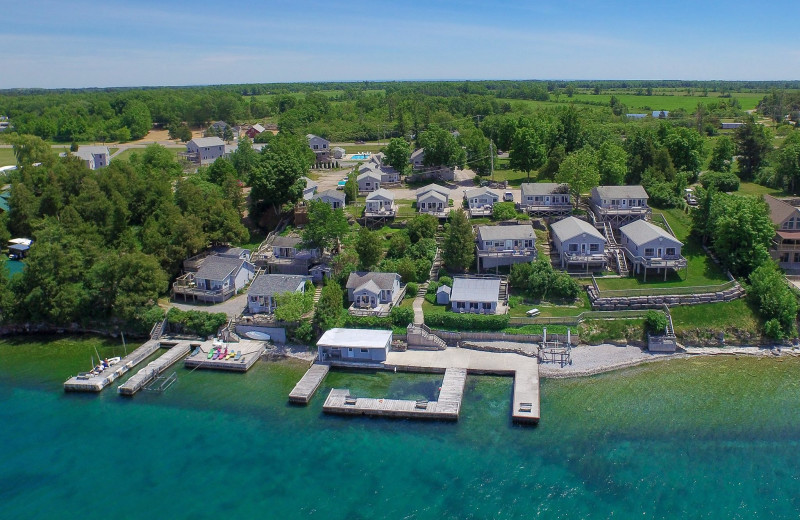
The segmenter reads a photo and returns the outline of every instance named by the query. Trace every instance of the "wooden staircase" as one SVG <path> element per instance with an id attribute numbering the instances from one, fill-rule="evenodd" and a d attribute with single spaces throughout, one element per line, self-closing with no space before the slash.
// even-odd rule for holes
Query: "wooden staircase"
<path id="1" fill-rule="evenodd" d="M 620 276 L 629 276 L 629 270 L 626 257 L 620 246 L 616 240 L 612 229 L 607 222 L 603 222 L 604 235 L 607 241 L 607 247 L 614 263 Z"/>
<path id="2" fill-rule="evenodd" d="M 321 284 L 318 284 L 315 289 L 315 291 L 313 299 L 313 303 L 316 305 L 318 302 L 321 296 L 321 292 L 323 287 Z"/>

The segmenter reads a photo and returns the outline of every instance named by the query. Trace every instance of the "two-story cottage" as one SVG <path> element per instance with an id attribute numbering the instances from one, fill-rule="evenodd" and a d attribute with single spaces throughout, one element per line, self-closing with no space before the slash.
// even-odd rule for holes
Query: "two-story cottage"
<path id="1" fill-rule="evenodd" d="M 471 217 L 492 215 L 494 204 L 500 200 L 500 195 L 496 192 L 486 187 L 480 187 L 471 189 L 464 191 L 464 199 L 467 205 Z"/>
<path id="2" fill-rule="evenodd" d="M 202 138 L 194 138 L 186 144 L 187 152 L 180 154 L 195 164 L 206 165 L 213 163 L 216 159 L 225 156 L 225 144 L 220 137 L 204 137 Z"/>
<path id="3" fill-rule="evenodd" d="M 621 237 L 620 245 L 627 259 L 633 268 L 635 274 L 642 272 L 646 281 L 647 269 L 656 269 L 659 274 L 663 268 L 665 281 L 669 269 L 675 270 L 687 267 L 687 261 L 681 254 L 682 243 L 664 229 L 644 220 L 636 220 L 619 229 Z"/>
<path id="4" fill-rule="evenodd" d="M 312 200 L 325 202 L 331 206 L 334 210 L 344 208 L 346 197 L 343 192 L 336 190 L 326 190 L 313 196 Z"/>
<path id="5" fill-rule="evenodd" d="M 368 218 L 373 217 L 392 217 L 396 215 L 397 207 L 394 201 L 395 199 L 394 194 L 390 191 L 380 187 L 379 189 L 370 193 L 366 198 L 365 209 L 364 216 Z"/>
<path id="6" fill-rule="evenodd" d="M 772 258 L 778 262 L 779 266 L 789 274 L 800 274 L 800 210 L 784 201 L 765 194 L 764 199 L 770 209 L 770 216 L 777 229 L 770 251 Z"/>
<path id="7" fill-rule="evenodd" d="M 256 314 L 263 313 L 272 314 L 277 306 L 277 296 L 281 294 L 298 292 L 303 294 L 305 291 L 306 281 L 310 280 L 309 276 L 277 274 L 261 274 L 252 282 L 248 290 L 248 309 L 251 314 Z"/>
<path id="8" fill-rule="evenodd" d="M 254 277 L 256 269 L 253 264 L 241 257 L 222 256 L 214 254 L 203 259 L 197 271 L 193 273 L 188 273 L 177 280 L 173 285 L 173 295 L 183 295 L 185 299 L 191 298 L 196 301 L 218 303 L 228 299 L 241 289 Z"/>
<path id="9" fill-rule="evenodd" d="M 523 183 L 521 186 L 521 202 L 520 207 L 525 211 L 535 216 L 550 216 L 567 215 L 571 213 L 572 207 L 568 184 L 548 183 Z"/>
<path id="10" fill-rule="evenodd" d="M 404 292 L 400 284 L 401 275 L 394 273 L 364 272 L 351 272 L 346 283 L 349 301 L 353 302 L 350 308 L 350 314 L 365 315 L 388 316 L 391 308 L 402 300 Z"/>
<path id="11" fill-rule="evenodd" d="M 303 243 L 301 238 L 297 236 L 279 236 L 275 237 L 267 254 L 255 259 L 256 265 L 263 265 L 269 273 L 309 275 L 309 268 L 320 260 L 321 254 L 319 249 L 308 249 L 303 247 Z"/>
<path id="12" fill-rule="evenodd" d="M 373 155 L 370 160 L 370 161 L 360 165 L 357 173 L 362 174 L 370 172 L 377 173 L 380 177 L 380 182 L 384 184 L 395 183 L 400 182 L 399 173 L 395 169 L 388 165 L 385 165 L 380 162 L 382 159 L 374 160 L 375 156 Z"/>
<path id="13" fill-rule="evenodd" d="M 77 157 L 82 160 L 89 169 L 94 170 L 108 166 L 110 162 L 110 153 L 108 147 L 104 146 L 79 146 L 78 150 L 73 154 Z"/>
<path id="14" fill-rule="evenodd" d="M 265 127 L 258 123 L 251 126 L 246 130 L 245 134 L 248 138 L 253 139 L 258 135 L 265 131 Z"/>
<path id="15" fill-rule="evenodd" d="M 409 162 L 411 166 L 414 170 L 421 170 L 425 168 L 424 161 L 425 152 L 423 147 L 419 149 L 415 150 L 411 153 L 409 158 Z"/>
<path id="16" fill-rule="evenodd" d="M 425 213 L 433 215 L 440 218 L 445 218 L 450 211 L 449 204 L 449 199 L 450 189 L 435 184 L 431 184 L 421 188 L 416 191 L 416 197 L 417 209 L 419 213 Z"/>
<path id="17" fill-rule="evenodd" d="M 478 273 L 483 269 L 496 268 L 517 263 L 525 263 L 533 261 L 537 255 L 537 251 L 535 247 L 535 233 L 533 227 L 529 224 L 514 224 L 516 225 L 478 226 L 477 231 L 477 244 L 476 248 Z"/>
<path id="18" fill-rule="evenodd" d="M 307 138 L 309 146 L 315 153 L 317 162 L 326 161 L 330 159 L 330 141 L 313 134 L 307 134 Z"/>
<path id="19" fill-rule="evenodd" d="M 449 299 L 452 312 L 462 313 L 489 314 L 504 314 L 507 310 L 504 300 L 501 301 L 502 280 L 498 278 L 478 278 L 454 277 Z"/>
<path id="20" fill-rule="evenodd" d="M 606 240 L 602 234 L 592 225 L 585 221 L 571 216 L 551 224 L 551 233 L 552 239 L 559 256 L 562 269 L 579 268 L 586 271 L 593 267 L 600 270 L 605 269 L 607 263 L 605 250 Z"/>
<path id="21" fill-rule="evenodd" d="M 359 193 L 366 193 L 374 191 L 380 188 L 382 180 L 381 175 L 378 170 L 366 169 L 367 170 L 357 176 L 358 189 Z"/>
<path id="22" fill-rule="evenodd" d="M 651 210 L 648 205 L 648 196 L 644 188 L 640 184 L 631 186 L 598 186 L 592 189 L 589 203 L 594 215 L 595 221 L 598 226 L 606 224 L 613 229 L 617 229 L 636 220 L 645 219 L 649 217 Z"/>

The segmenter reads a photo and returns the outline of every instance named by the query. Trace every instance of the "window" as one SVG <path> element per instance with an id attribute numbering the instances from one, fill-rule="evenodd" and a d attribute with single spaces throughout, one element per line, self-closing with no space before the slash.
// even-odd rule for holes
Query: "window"
<path id="1" fill-rule="evenodd" d="M 796 263 L 800 262 L 800 253 L 794 253 L 794 263 Z"/>
<path id="2" fill-rule="evenodd" d="M 647 257 L 653 257 L 654 255 L 654 249 L 652 248 L 645 248 L 644 252 L 644 256 Z"/>
<path id="3" fill-rule="evenodd" d="M 313 145 L 313 149 L 316 149 L 314 150 L 318 149 L 318 145 Z"/>
<path id="4" fill-rule="evenodd" d="M 599 244 L 593 243 L 589 246 L 590 253 L 591 252 L 598 252 L 599 250 Z"/>
<path id="5" fill-rule="evenodd" d="M 785 263 L 789 262 L 789 253 L 782 253 L 779 260 L 780 262 Z"/>
<path id="6" fill-rule="evenodd" d="M 457 302 L 456 306 L 460 309 L 464 309 L 465 307 L 465 302 Z"/>
<path id="7" fill-rule="evenodd" d="M 485 310 L 490 310 L 491 308 L 491 303 L 485 302 L 482 304 L 482 308 Z"/>
<path id="8" fill-rule="evenodd" d="M 367 353 L 369 352 L 368 349 L 362 348 L 360 350 L 361 353 Z"/>
<path id="9" fill-rule="evenodd" d="M 470 302 L 470 309 L 478 309 L 478 307 L 479 307 L 477 302 Z"/>
<path id="10" fill-rule="evenodd" d="M 676 248 L 666 248 L 666 255 L 669 256 L 675 256 L 676 254 Z"/>
<path id="11" fill-rule="evenodd" d="M 569 245 L 569 252 L 573 253 L 578 251 L 578 245 L 574 243 L 570 244 Z"/>
<path id="12" fill-rule="evenodd" d="M 533 240 L 525 240 L 524 243 L 524 247 L 529 248 L 533 247 Z"/>
<path id="13" fill-rule="evenodd" d="M 619 204 L 619 200 L 613 199 L 611 201 L 611 205 L 614 206 L 620 205 Z"/>

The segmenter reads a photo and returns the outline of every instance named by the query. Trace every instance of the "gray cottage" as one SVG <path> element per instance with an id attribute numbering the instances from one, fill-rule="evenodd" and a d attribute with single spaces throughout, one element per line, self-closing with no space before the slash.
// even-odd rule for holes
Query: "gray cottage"
<path id="1" fill-rule="evenodd" d="M 331 361 L 362 362 L 385 362 L 392 343 L 392 330 L 335 328 L 327 330 L 317 342 L 318 352 L 318 360 L 322 362 Z"/>
<path id="2" fill-rule="evenodd" d="M 206 165 L 213 163 L 216 159 L 225 156 L 225 144 L 220 137 L 205 137 L 193 139 L 186 144 L 187 150 L 183 155 L 188 160 L 197 164 Z"/>
<path id="3" fill-rule="evenodd" d="M 417 190 L 416 195 L 417 207 L 418 213 L 427 213 L 442 218 L 446 217 L 449 211 L 449 199 L 450 189 L 435 184 L 431 184 Z"/>
<path id="4" fill-rule="evenodd" d="M 533 227 L 529 224 L 514 224 L 516 225 L 478 226 L 477 231 L 477 244 L 476 248 L 478 273 L 482 269 L 495 268 L 502 266 L 509 266 L 516 263 L 525 263 L 533 261 L 537 255 L 537 251 L 535 247 L 535 233 Z"/>
<path id="5" fill-rule="evenodd" d="M 500 310 L 505 311 L 500 301 L 501 282 L 500 278 L 476 278 L 454 277 L 450 297 L 451 311 L 461 313 L 496 314 Z"/>
<path id="6" fill-rule="evenodd" d="M 346 197 L 344 193 L 340 191 L 336 190 L 326 190 L 313 196 L 312 200 L 322 201 L 330 205 L 334 210 L 337 209 L 344 208 L 345 204 Z"/>
<path id="7" fill-rule="evenodd" d="M 277 306 L 277 296 L 286 293 L 305 293 L 305 285 L 310 277 L 298 275 L 270 274 L 261 274 L 252 282 L 248 290 L 248 309 L 251 314 L 265 313 L 272 314 Z"/>
<path id="8" fill-rule="evenodd" d="M 425 168 L 424 161 L 424 154 L 425 156 L 424 148 L 420 148 L 412 152 L 409 159 L 409 162 L 414 170 L 420 170 Z"/>
<path id="9" fill-rule="evenodd" d="M 656 269 L 659 274 L 663 268 L 665 281 L 668 269 L 676 270 L 687 267 L 687 261 L 681 254 L 682 243 L 664 229 L 644 220 L 637 220 L 620 228 L 621 239 L 620 244 L 626 258 L 631 264 L 635 273 L 643 272 L 646 281 L 647 269 Z"/>
<path id="10" fill-rule="evenodd" d="M 309 146 L 315 153 L 317 162 L 326 161 L 330 159 L 330 141 L 313 134 L 307 134 L 307 138 Z"/>
<path id="11" fill-rule="evenodd" d="M 394 202 L 395 198 L 392 192 L 383 188 L 380 188 L 366 196 L 364 217 L 392 217 L 396 215 L 397 207 Z"/>
<path id="12" fill-rule="evenodd" d="M 303 191 L 303 200 L 311 200 L 317 192 L 318 187 L 318 183 L 307 177 L 302 177 L 302 179 L 306 181 L 306 185 Z"/>
<path id="13" fill-rule="evenodd" d="M 191 296 L 193 300 L 205 302 L 219 303 L 226 300 L 235 294 L 238 290 L 243 289 L 254 276 L 256 270 L 255 266 L 245 259 L 215 255 L 211 255 L 203 259 L 197 272 L 187 274 L 179 278 L 173 285 L 173 291 L 174 295 L 182 294 L 186 300 Z"/>
<path id="14" fill-rule="evenodd" d="M 94 170 L 108 166 L 110 162 L 110 155 L 108 147 L 104 146 L 83 146 L 82 144 L 74 154 L 76 157 L 80 158 L 89 169 Z"/>
<path id="15" fill-rule="evenodd" d="M 400 284 L 400 275 L 396 273 L 362 272 L 350 272 L 346 285 L 349 301 L 353 302 L 350 308 L 350 313 L 356 315 L 365 315 L 388 316 L 392 307 L 401 301 L 404 293 Z"/>
<path id="16" fill-rule="evenodd" d="M 492 215 L 494 204 L 500 200 L 500 195 L 496 192 L 486 187 L 476 188 L 465 190 L 464 195 L 464 199 L 468 208 L 470 216 L 483 216 Z"/>
<path id="17" fill-rule="evenodd" d="M 525 211 L 535 216 L 551 216 L 566 215 L 570 214 L 572 210 L 571 199 L 569 192 L 569 186 L 566 184 L 550 183 L 523 183 L 521 186 L 521 200 L 520 207 Z"/>
<path id="18" fill-rule="evenodd" d="M 607 263 L 605 250 L 606 240 L 600 232 L 591 224 L 575 217 L 569 217 L 552 224 L 551 229 L 552 240 L 559 255 L 561 268 L 566 269 L 577 267 L 587 271 L 591 266 L 603 271 Z"/>
<path id="19" fill-rule="evenodd" d="M 589 203 L 598 226 L 607 225 L 614 229 L 618 229 L 627 224 L 640 219 L 647 219 L 652 211 L 647 204 L 649 196 L 641 185 L 631 186 L 598 186 L 592 189 Z"/>
<path id="20" fill-rule="evenodd" d="M 263 260 L 256 260 L 259 264 L 263 263 L 269 273 L 308 275 L 310 266 L 318 262 L 321 256 L 319 249 L 308 249 L 304 248 L 300 237 L 296 236 L 276 236 L 273 241 L 269 252 L 264 256 Z"/>
<path id="21" fill-rule="evenodd" d="M 367 169 L 365 171 L 357 176 L 358 192 L 363 193 L 375 191 L 381 187 L 382 179 L 381 175 L 377 170 Z"/>

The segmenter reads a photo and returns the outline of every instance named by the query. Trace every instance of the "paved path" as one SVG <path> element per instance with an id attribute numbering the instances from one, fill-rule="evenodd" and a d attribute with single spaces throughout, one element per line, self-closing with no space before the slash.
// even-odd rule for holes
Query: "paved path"
<path id="1" fill-rule="evenodd" d="M 521 369 L 538 373 L 538 362 L 536 358 L 512 353 L 500 353 L 480 351 L 463 348 L 449 348 L 435 351 L 409 350 L 402 352 L 389 352 L 384 364 L 391 366 L 414 366 L 444 369 L 451 367 L 465 368 L 471 371 L 483 371 L 497 373 L 506 373 L 510 374 Z"/>
<path id="2" fill-rule="evenodd" d="M 424 297 L 415 297 L 414 302 L 413 300 L 412 306 L 414 313 L 414 325 L 420 325 L 424 323 L 424 315 L 422 307 L 424 299 Z"/>

